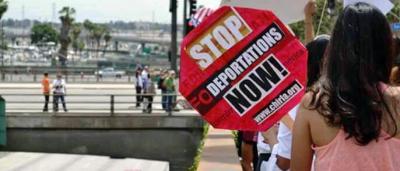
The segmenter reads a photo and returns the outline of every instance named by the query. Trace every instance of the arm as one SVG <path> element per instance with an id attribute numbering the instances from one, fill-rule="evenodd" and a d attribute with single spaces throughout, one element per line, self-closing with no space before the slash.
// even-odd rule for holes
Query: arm
<path id="1" fill-rule="evenodd" d="M 270 149 L 273 149 L 273 146 L 278 143 L 277 135 L 277 131 L 278 131 L 276 126 L 275 125 L 271 127 L 271 128 L 264 132 L 261 132 L 262 137 L 263 136 L 265 143 L 267 143 L 270 147 Z"/>
<path id="2" fill-rule="evenodd" d="M 63 94 L 67 94 L 66 83 L 64 79 L 62 82 L 64 91 L 65 93 Z"/>
<path id="3" fill-rule="evenodd" d="M 311 149 L 312 141 L 309 124 L 309 120 L 308 116 L 310 111 L 305 108 L 305 104 L 308 104 L 309 99 L 311 98 L 309 94 L 306 94 L 303 98 L 302 102 L 296 117 L 293 131 L 292 152 L 291 154 L 292 160 L 290 164 L 291 171 L 310 171 L 311 169 L 313 154 L 313 150 Z"/>
<path id="4" fill-rule="evenodd" d="M 315 0 L 310 0 L 307 4 L 304 11 L 305 13 L 305 44 L 309 43 L 310 42 L 314 39 L 315 35 L 314 34 L 313 17 L 316 11 L 316 4 Z"/>

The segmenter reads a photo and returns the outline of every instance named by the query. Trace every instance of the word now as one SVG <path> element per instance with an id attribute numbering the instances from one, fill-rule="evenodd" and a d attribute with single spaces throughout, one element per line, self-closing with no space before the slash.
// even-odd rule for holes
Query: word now
<path id="1" fill-rule="evenodd" d="M 289 74 L 288 70 L 272 55 L 265 60 L 256 67 L 249 73 L 227 93 L 226 93 L 224 97 L 227 102 L 234 108 L 239 115 L 243 115 L 254 106 L 261 100 L 270 93 L 277 87 L 280 82 L 286 78 Z"/>
<path id="2" fill-rule="evenodd" d="M 247 24 L 240 16 L 235 13 L 235 11 L 229 11 L 225 16 L 220 19 L 211 27 L 207 30 L 195 41 L 188 47 L 188 53 L 192 59 L 194 59 L 201 69 L 203 70 L 210 66 L 214 61 L 220 57 L 227 51 L 244 38 L 252 32 L 251 28 Z"/>

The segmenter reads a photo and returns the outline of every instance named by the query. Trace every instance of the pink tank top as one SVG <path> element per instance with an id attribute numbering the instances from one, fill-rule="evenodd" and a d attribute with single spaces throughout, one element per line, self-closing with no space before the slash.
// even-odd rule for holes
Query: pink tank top
<path id="1" fill-rule="evenodd" d="M 335 138 L 327 145 L 319 147 L 313 147 L 316 155 L 314 166 L 316 171 L 400 171 L 400 139 L 393 138 L 385 139 L 390 136 L 387 133 L 383 132 L 381 137 L 378 142 L 374 141 L 365 146 L 360 146 L 356 144 L 354 139 L 346 139 L 346 133 L 341 129 Z"/>

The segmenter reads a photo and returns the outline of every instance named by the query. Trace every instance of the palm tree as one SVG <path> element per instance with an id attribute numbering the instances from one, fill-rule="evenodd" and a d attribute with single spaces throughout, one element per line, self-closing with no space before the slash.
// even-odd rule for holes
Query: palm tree
<path id="1" fill-rule="evenodd" d="M 62 66 L 66 66 L 66 62 L 68 53 L 68 48 L 71 42 L 71 37 L 70 39 L 69 33 L 73 24 L 74 20 L 74 16 L 76 12 L 74 8 L 68 7 L 63 7 L 59 12 L 60 16 L 59 18 L 60 18 L 62 24 L 60 36 L 60 42 L 61 46 L 59 50 L 59 59 L 61 63 Z"/>
<path id="2" fill-rule="evenodd" d="M 72 36 L 72 46 L 75 53 L 76 54 L 79 48 L 79 37 L 82 31 L 81 26 L 81 24 L 77 23 L 79 24 L 74 24 L 72 28 L 72 32 L 70 33 L 72 33 L 71 38 Z"/>
<path id="3" fill-rule="evenodd" d="M 98 54 L 96 54 L 98 58 L 98 55 L 101 43 L 101 40 L 104 34 L 105 30 L 102 26 L 96 25 L 95 29 L 93 31 L 93 35 L 92 33 L 94 40 L 95 38 L 96 44 L 96 53 Z"/>
<path id="4" fill-rule="evenodd" d="M 111 32 L 107 30 L 105 33 L 104 38 L 105 43 L 104 50 L 104 56 L 106 52 L 106 48 L 107 49 L 109 45 L 110 40 L 111 42 L 112 37 L 110 33 Z"/>
<path id="5" fill-rule="evenodd" d="M 83 23 L 83 26 L 87 32 L 88 32 L 87 37 L 86 43 L 88 47 L 93 48 L 93 39 L 94 39 L 92 35 L 93 32 L 95 28 L 95 24 L 90 21 L 91 20 L 86 19 Z"/>

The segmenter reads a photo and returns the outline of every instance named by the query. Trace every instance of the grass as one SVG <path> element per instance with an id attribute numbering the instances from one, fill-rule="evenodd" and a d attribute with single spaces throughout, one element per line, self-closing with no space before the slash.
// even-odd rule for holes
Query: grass
<path id="1" fill-rule="evenodd" d="M 204 148 L 205 141 L 209 130 L 209 124 L 205 124 L 203 129 L 203 133 L 201 141 L 199 146 L 197 150 L 197 153 L 194 159 L 193 165 L 187 170 L 189 171 L 197 171 L 201 158 L 202 153 Z"/>

